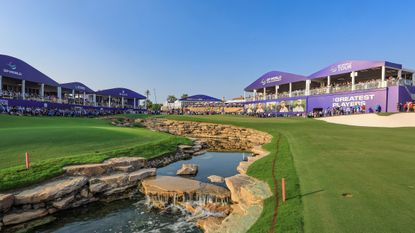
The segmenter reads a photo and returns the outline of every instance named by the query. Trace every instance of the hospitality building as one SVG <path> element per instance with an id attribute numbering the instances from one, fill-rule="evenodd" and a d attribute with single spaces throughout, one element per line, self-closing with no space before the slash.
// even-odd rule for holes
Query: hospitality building
<path id="1" fill-rule="evenodd" d="M 376 111 L 387 112 L 398 112 L 406 102 L 410 102 L 415 100 L 415 80 L 414 71 L 399 64 L 385 61 L 347 60 L 330 65 L 310 75 L 306 76 L 290 73 L 278 71 L 272 71 L 265 74 L 244 89 L 245 106 L 248 112 L 254 112 L 258 113 L 269 112 L 291 115 L 292 114 L 307 113 L 336 108 L 340 108 L 346 111 L 356 108 L 363 112 L 372 112 Z"/>

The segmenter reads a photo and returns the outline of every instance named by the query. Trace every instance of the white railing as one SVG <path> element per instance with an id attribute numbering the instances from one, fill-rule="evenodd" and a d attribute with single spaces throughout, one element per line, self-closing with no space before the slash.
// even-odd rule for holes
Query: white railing
<path id="1" fill-rule="evenodd" d="M 320 95 L 330 93 L 348 92 L 352 91 L 352 87 L 351 83 L 340 85 L 342 84 L 335 84 L 330 87 L 326 86 L 312 89 L 310 89 L 310 96 L 316 95 Z M 354 90 L 365 90 L 381 88 L 383 87 L 382 82 L 379 78 L 375 80 L 371 80 L 366 82 L 355 83 Z M 398 85 L 405 86 L 413 86 L 412 80 L 400 79 L 401 80 L 395 79 L 389 79 L 385 81 L 385 85 L 389 87 Z M 266 100 L 271 100 L 281 98 L 286 98 L 290 97 L 289 92 L 282 92 L 277 95 L 271 94 L 266 95 Z M 307 95 L 306 94 L 305 90 L 296 90 L 291 92 L 291 97 L 303 96 Z M 250 96 L 246 98 L 247 101 L 264 100 L 263 95 L 257 95 L 256 97 Z M 328 92 L 328 88 L 330 89 Z"/>

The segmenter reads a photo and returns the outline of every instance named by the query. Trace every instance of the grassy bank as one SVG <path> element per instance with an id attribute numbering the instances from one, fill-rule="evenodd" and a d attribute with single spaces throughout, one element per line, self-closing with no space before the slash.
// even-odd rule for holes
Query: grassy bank
<path id="1" fill-rule="evenodd" d="M 0 190 L 16 188 L 35 183 L 59 175 L 63 173 L 62 167 L 67 165 L 100 162 L 111 157 L 124 156 L 139 156 L 150 158 L 158 156 L 174 151 L 178 144 L 190 143 L 186 138 L 155 132 L 142 128 L 123 128 L 111 126 L 107 120 L 76 118 L 27 117 L 20 117 L 0 115 Z M 30 153 L 31 167 L 30 171 L 25 169 L 24 164 L 26 151 Z"/>
<path id="2" fill-rule="evenodd" d="M 252 128 L 267 132 L 274 136 L 273 142 L 264 147 L 271 151 L 270 155 L 256 162 L 251 167 L 247 173 L 266 181 L 273 187 L 272 178 L 272 159 L 277 155 L 276 175 L 278 179 L 282 176 L 286 177 L 287 183 L 287 204 L 280 206 L 278 214 L 277 232 L 411 232 L 413 228 L 415 203 L 415 185 L 413 177 L 415 176 L 415 156 L 413 143 L 415 139 L 414 128 L 380 128 L 358 127 L 330 124 L 325 122 L 308 119 L 284 118 L 263 119 L 235 116 L 169 116 L 174 119 L 200 121 L 235 125 Z M 272 224 L 272 215 L 275 205 L 275 199 L 267 199 L 263 215 L 251 230 L 251 232 L 267 232 Z M 280 148 L 277 152 L 276 139 L 281 136 Z"/>

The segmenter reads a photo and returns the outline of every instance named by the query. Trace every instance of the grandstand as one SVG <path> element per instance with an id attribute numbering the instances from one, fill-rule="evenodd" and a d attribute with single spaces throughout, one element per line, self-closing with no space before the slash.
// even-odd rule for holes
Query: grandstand
<path id="1" fill-rule="evenodd" d="M 25 62 L 17 58 L 5 55 L 0 55 L 0 104 L 4 106 L 13 106 L 37 108 L 50 108 L 67 109 L 76 107 L 78 108 L 108 110 L 140 110 L 139 101 L 147 98 L 138 93 L 126 88 L 116 88 L 98 91 L 94 91 L 90 88 L 80 82 L 73 82 L 60 84 Z"/>
<path id="2" fill-rule="evenodd" d="M 301 113 L 326 112 L 393 112 L 402 111 L 403 104 L 415 101 L 415 80 L 414 71 L 403 67 L 401 64 L 392 63 L 387 61 L 376 61 L 348 60 L 333 64 L 319 71 L 307 76 L 277 71 L 272 71 L 263 75 L 244 89 L 245 107 L 245 111 L 249 113 L 261 113 L 265 112 L 292 115 Z"/>
<path id="3" fill-rule="evenodd" d="M 173 103 L 165 103 L 162 109 L 164 112 L 181 114 L 202 115 L 223 114 L 225 113 L 232 114 L 243 113 L 243 105 L 239 102 L 226 102 L 217 98 L 211 96 L 199 94 L 183 98 L 178 100 Z"/>

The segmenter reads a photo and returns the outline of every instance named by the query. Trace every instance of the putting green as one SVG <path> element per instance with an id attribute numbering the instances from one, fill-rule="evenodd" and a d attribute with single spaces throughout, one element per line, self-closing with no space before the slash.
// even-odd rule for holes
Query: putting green
<path id="1" fill-rule="evenodd" d="M 288 176 L 287 185 L 291 182 L 295 184 L 288 187 L 288 202 L 280 207 L 278 215 L 277 229 L 282 232 L 412 232 L 415 219 L 415 148 L 413 143 L 415 139 L 415 128 L 374 128 L 337 125 L 315 120 L 294 118 L 263 119 L 235 116 L 171 116 L 175 119 L 201 121 L 229 124 L 253 128 L 271 133 L 276 139 L 280 135 L 287 140 L 287 145 L 283 144 L 277 155 L 275 138 L 270 146 L 266 145 L 267 149 L 271 150 L 271 158 L 265 158 L 253 164 L 248 172 L 253 175 L 270 183 L 271 169 L 270 165 L 272 156 L 278 156 L 282 161 L 277 160 L 278 179 L 282 176 Z M 271 200 L 267 200 L 264 212 L 262 217 L 253 228 L 251 232 L 267 232 L 272 221 L 272 214 L 275 204 Z M 294 162 L 295 171 L 290 170 L 290 163 L 287 157 L 291 157 Z M 299 180 L 299 186 L 295 186 L 297 175 Z"/>
<path id="2" fill-rule="evenodd" d="M 188 139 L 158 132 L 154 132 L 144 128 L 113 127 L 108 120 L 98 119 L 51 117 L 23 117 L 0 115 L 0 191 L 20 187 L 38 182 L 58 175 L 63 173 L 62 167 L 71 164 L 93 163 L 100 162 L 111 157 L 124 156 L 140 156 L 149 158 L 158 156 L 175 151 L 178 144 L 190 143 Z M 31 170 L 25 170 L 25 154 L 28 150 L 31 163 Z"/>
<path id="3" fill-rule="evenodd" d="M 37 162 L 47 159 L 87 153 L 95 153 L 124 148 L 167 139 L 172 136 L 164 134 L 153 132 L 143 128 L 123 128 L 111 126 L 108 121 L 95 119 L 75 118 L 21 117 L 0 115 L 0 169 L 3 168 L 24 164 L 25 158 L 25 152 L 28 151 L 32 162 Z"/>

